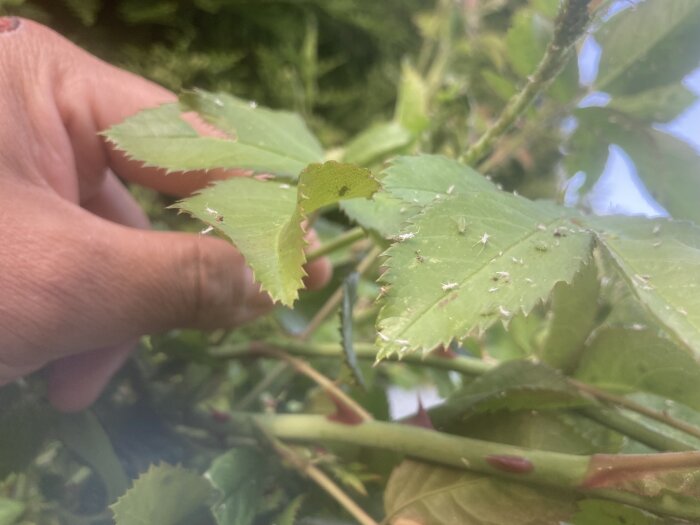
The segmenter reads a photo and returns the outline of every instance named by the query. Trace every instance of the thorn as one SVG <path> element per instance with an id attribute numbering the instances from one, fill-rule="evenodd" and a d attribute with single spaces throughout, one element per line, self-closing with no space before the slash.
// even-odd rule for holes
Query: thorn
<path id="1" fill-rule="evenodd" d="M 417 395 L 418 405 L 417 413 L 403 421 L 404 423 L 410 425 L 425 428 L 431 430 L 435 429 L 428 413 L 425 409 L 423 405 L 421 400 L 420 395 Z"/>

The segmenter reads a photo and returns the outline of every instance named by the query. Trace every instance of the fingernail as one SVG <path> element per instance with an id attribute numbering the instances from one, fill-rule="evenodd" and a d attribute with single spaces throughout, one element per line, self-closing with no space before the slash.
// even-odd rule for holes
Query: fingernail
<path id="1" fill-rule="evenodd" d="M 20 19 L 16 17 L 0 17 L 0 33 L 8 33 L 16 30 L 20 25 Z"/>

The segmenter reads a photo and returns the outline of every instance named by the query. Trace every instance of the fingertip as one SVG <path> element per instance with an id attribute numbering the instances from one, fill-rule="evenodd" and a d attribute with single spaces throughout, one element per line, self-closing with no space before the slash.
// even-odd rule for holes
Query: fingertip
<path id="1" fill-rule="evenodd" d="M 322 288 L 329 282 L 332 275 L 332 266 L 330 260 L 326 257 L 322 257 L 306 264 L 305 268 L 308 275 L 304 279 L 305 286 L 310 290 L 317 290 Z"/>
<path id="2" fill-rule="evenodd" d="M 93 404 L 98 398 L 113 375 L 119 370 L 135 347 L 134 343 L 130 343 L 111 348 L 90 351 L 60 359 L 50 365 L 48 375 L 48 398 L 51 405 L 61 412 L 74 412 L 82 410 Z"/>

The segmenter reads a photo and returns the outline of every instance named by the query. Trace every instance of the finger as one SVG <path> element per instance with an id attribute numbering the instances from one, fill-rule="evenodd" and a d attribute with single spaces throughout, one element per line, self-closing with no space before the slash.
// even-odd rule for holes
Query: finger
<path id="1" fill-rule="evenodd" d="M 44 155 L 52 156 L 65 170 L 72 162 L 80 177 L 80 195 L 86 200 L 100 184 L 103 171 L 108 165 L 123 178 L 174 195 L 187 194 L 209 182 L 230 175 L 220 171 L 204 172 L 172 173 L 166 176 L 163 170 L 143 167 L 141 163 L 127 160 L 125 156 L 109 147 L 98 133 L 145 108 L 176 101 L 173 93 L 149 81 L 114 67 L 85 52 L 48 28 L 28 20 L 18 18 L 20 26 L 10 33 L 4 35 L 0 47 L 0 60 L 5 74 L 0 74 L 0 91 L 5 92 L 6 104 L 0 104 L 4 115 L 20 114 L 16 108 L 20 107 L 29 113 L 27 128 L 45 139 L 37 142 L 45 144 Z M 65 139 L 74 159 L 65 159 L 63 143 Z M 16 147 L 37 141 L 37 137 L 24 137 Z M 36 129 L 31 122 L 42 122 L 42 129 Z M 57 137 L 59 129 L 66 137 Z"/>
<path id="2" fill-rule="evenodd" d="M 97 398 L 117 370 L 123 365 L 131 351 L 135 348 L 135 344 L 123 344 L 115 347 L 89 351 L 57 360 L 50 365 L 48 373 L 48 396 L 51 403 L 58 409 L 64 411 L 73 411 L 80 410 L 92 404 Z M 107 220 L 136 228 L 146 229 L 150 227 L 148 218 L 129 193 L 113 173 L 108 172 L 100 190 L 91 200 L 83 204 L 84 208 Z"/>
<path id="3" fill-rule="evenodd" d="M 150 229 L 150 221 L 145 213 L 126 188 L 109 169 L 102 186 L 92 198 L 82 204 L 83 208 L 107 220 L 135 228 L 144 229 Z"/>
<path id="4" fill-rule="evenodd" d="M 135 347 L 135 343 L 128 343 L 114 347 L 95 350 L 64 358 L 52 364 L 49 370 L 47 384 L 49 400 L 54 407 L 61 411 L 68 412 L 81 410 L 92 404 L 100 394 L 111 377 L 119 370 Z"/>
<path id="5" fill-rule="evenodd" d="M 304 279 L 304 283 L 307 288 L 311 290 L 316 290 L 322 288 L 330 280 L 332 273 L 332 266 L 328 257 L 323 257 L 306 264 L 305 268 L 307 275 Z M 312 250 L 318 248 L 321 244 L 316 231 L 312 229 L 306 233 L 306 239 L 308 243 L 308 250 Z"/>

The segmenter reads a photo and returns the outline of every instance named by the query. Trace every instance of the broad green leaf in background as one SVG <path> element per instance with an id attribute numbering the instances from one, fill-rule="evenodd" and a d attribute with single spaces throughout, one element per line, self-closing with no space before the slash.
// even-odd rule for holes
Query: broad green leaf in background
<path id="1" fill-rule="evenodd" d="M 569 371 L 574 367 L 583 347 L 585 341 L 595 326 L 598 309 L 598 302 L 600 287 L 595 263 L 591 263 L 582 267 L 571 284 L 558 283 L 553 290 L 550 311 L 542 342 L 537 351 L 537 355 L 542 361 L 555 368 Z"/>
<path id="2" fill-rule="evenodd" d="M 578 126 L 567 142 L 566 147 L 567 153 L 564 162 L 568 175 L 572 176 L 580 172 L 585 173 L 585 180 L 579 189 L 580 194 L 585 194 L 591 190 L 602 174 L 608 160 L 610 143 L 603 138 L 607 132 L 608 120 L 600 113 L 584 111 L 580 113 L 576 112 L 575 115 L 578 121 Z"/>
<path id="3" fill-rule="evenodd" d="M 559 410 L 544 411 L 534 410 L 522 410 L 514 412 L 506 411 L 477 415 L 466 420 L 457 427 L 448 427 L 449 432 L 472 438 L 540 450 L 582 455 L 598 453 L 615 453 L 619 452 L 624 440 L 622 436 L 591 420 L 574 412 Z"/>
<path id="4" fill-rule="evenodd" d="M 416 137 L 420 133 L 429 125 L 428 108 L 428 98 L 427 87 L 423 79 L 415 68 L 405 62 L 402 66 L 402 74 L 399 86 L 394 120 Z"/>
<path id="5" fill-rule="evenodd" d="M 607 107 L 613 110 L 621 112 L 648 123 L 664 123 L 672 120 L 678 116 L 696 100 L 697 96 L 681 83 L 675 83 L 654 88 L 628 96 L 615 97 Z"/>
<path id="6" fill-rule="evenodd" d="M 480 413 L 501 410 L 547 410 L 588 405 L 592 402 L 581 395 L 578 390 L 567 382 L 564 376 L 557 371 L 544 365 L 538 364 L 523 360 L 513 360 L 501 365 L 474 380 L 452 395 L 444 404 L 433 409 L 430 414 L 436 426 L 440 426 L 449 422 L 467 418 Z"/>
<path id="7" fill-rule="evenodd" d="M 0 525 L 12 525 L 18 522 L 18 521 L 24 513 L 26 507 L 24 503 L 20 501 L 10 499 L 0 496 Z"/>
<path id="8" fill-rule="evenodd" d="M 668 518 L 662 518 L 642 510 L 615 502 L 599 500 L 588 499 L 578 502 L 579 512 L 573 517 L 573 525 L 679 525 L 686 523 Z"/>
<path id="9" fill-rule="evenodd" d="M 241 252 L 254 272 L 257 280 L 275 301 L 290 305 L 295 301 L 302 286 L 305 241 L 301 223 L 306 214 L 345 198 L 368 197 L 379 188 L 379 184 L 368 170 L 354 166 L 330 161 L 323 164 L 311 164 L 300 174 L 298 190 L 287 184 L 271 181 L 262 181 L 245 177 L 232 178 L 218 183 L 176 204 L 178 208 L 219 230 L 229 237 Z"/>
<path id="10" fill-rule="evenodd" d="M 287 506 L 272 522 L 275 525 L 294 525 L 297 521 L 297 517 L 305 496 L 302 495 L 297 497 L 290 503 Z"/>
<path id="11" fill-rule="evenodd" d="M 48 430 L 53 421 L 53 413 L 46 404 L 35 395 L 16 384 L 5 385 L 0 391 L 0 444 L 0 480 L 4 479 L 13 472 L 21 472 L 32 460 L 46 439 Z"/>
<path id="12" fill-rule="evenodd" d="M 659 326 L 663 326 L 671 339 L 696 357 L 700 355 L 700 294 L 693 292 L 700 289 L 700 228 L 690 223 L 672 221 L 664 219 L 651 220 L 642 218 L 622 217 L 588 218 L 587 223 L 598 230 L 597 236 L 604 254 L 624 278 L 632 291 Z"/>
<path id="13" fill-rule="evenodd" d="M 376 192 L 372 199 L 353 199 L 341 202 L 340 207 L 349 218 L 364 228 L 376 232 L 381 236 L 388 239 L 397 236 L 405 226 L 408 219 L 420 210 L 416 205 L 412 206 L 384 191 Z"/>
<path id="14" fill-rule="evenodd" d="M 604 389 L 620 393 L 627 393 L 639 391 L 653 393 L 685 404 L 700 411 L 700 366 L 695 357 L 668 340 L 660 337 L 653 331 L 648 329 L 638 329 L 610 328 L 599 331 L 586 348 L 575 374 L 577 379 Z"/>
<path id="15" fill-rule="evenodd" d="M 678 81 L 698 65 L 697 49 L 700 49 L 700 32 L 697 28 L 700 23 L 700 3 L 696 0 L 646 0 L 617 14 L 594 35 L 603 49 L 595 88 L 613 95 L 628 95 Z"/>
<path id="16" fill-rule="evenodd" d="M 141 524 L 176 525 L 189 522 L 188 515 L 190 518 L 204 506 L 212 495 L 213 491 L 208 481 L 195 472 L 165 464 L 152 466 L 135 481 L 132 486 L 111 508 L 113 512 L 116 525 L 136 525 Z"/>
<path id="17" fill-rule="evenodd" d="M 370 165 L 383 159 L 383 158 L 401 151 L 413 142 L 413 134 L 397 121 L 375 124 L 351 140 L 347 146 L 342 159 L 344 162 L 361 165 Z"/>
<path id="18" fill-rule="evenodd" d="M 222 494 L 221 500 L 212 508 L 218 525 L 250 525 L 258 512 L 266 487 L 265 480 L 268 475 L 266 456 L 253 449 L 241 449 L 232 450 L 214 460 L 206 475 L 212 483 Z"/>
<path id="19" fill-rule="evenodd" d="M 62 414 L 58 420 L 58 436 L 66 448 L 80 458 L 93 469 L 104 485 L 108 502 L 112 503 L 129 488 L 129 480 L 115 452 L 109 437 L 95 414 L 90 411 L 85 411 L 73 414 Z"/>
<path id="20" fill-rule="evenodd" d="M 85 26 L 92 26 L 102 5 L 101 0 L 64 0 L 69 9 L 78 17 Z"/>
<path id="21" fill-rule="evenodd" d="M 570 495 L 455 469 L 451 469 L 406 459 L 392 472 L 384 496 L 387 523 L 395 525 L 403 523 L 414 525 L 536 525 L 559 523 L 572 516 L 575 510 L 575 499 Z"/>
<path id="22" fill-rule="evenodd" d="M 685 422 L 696 427 L 700 427 L 700 412 L 692 409 L 685 405 L 657 395 L 640 392 L 624 396 L 632 401 L 653 410 L 664 413 L 677 420 Z M 627 417 L 652 430 L 684 444 L 690 449 L 700 449 L 700 440 L 683 431 L 671 427 L 665 424 L 629 410 L 621 410 Z M 632 440 L 627 440 L 622 453 L 652 453 L 657 451 Z"/>
<path id="23" fill-rule="evenodd" d="M 593 241 L 590 233 L 572 223 L 565 210 L 545 203 L 536 203 L 498 190 L 482 177 L 467 168 L 453 170 L 455 177 L 450 185 L 442 157 L 418 157 L 415 161 L 423 180 L 440 182 L 441 197 L 412 220 L 398 242 L 387 251 L 387 270 L 382 279 L 390 286 L 378 323 L 379 332 L 380 358 L 395 352 L 414 350 L 430 351 L 439 344 L 447 344 L 454 338 L 463 338 L 471 332 L 485 329 L 500 319 L 506 321 L 518 312 L 529 312 L 537 303 L 546 299 L 557 282 L 571 280 L 582 264 L 590 259 Z M 431 195 L 421 187 L 417 192 L 408 176 L 406 189 L 386 178 L 385 185 L 392 194 L 419 201 Z M 414 159 L 404 159 L 404 166 L 410 168 Z"/>
<path id="24" fill-rule="evenodd" d="M 309 132 L 299 117 L 290 113 L 252 107 L 248 103 L 229 95 L 209 93 L 198 91 L 182 95 L 181 104 L 168 104 L 141 112 L 108 130 L 104 136 L 118 148 L 125 151 L 130 158 L 171 171 L 184 171 L 219 168 L 240 168 L 295 177 L 308 164 L 322 160 L 324 153 L 317 141 Z M 181 111 L 197 110 L 203 118 L 229 135 L 225 138 L 202 136 L 181 117 Z"/>

